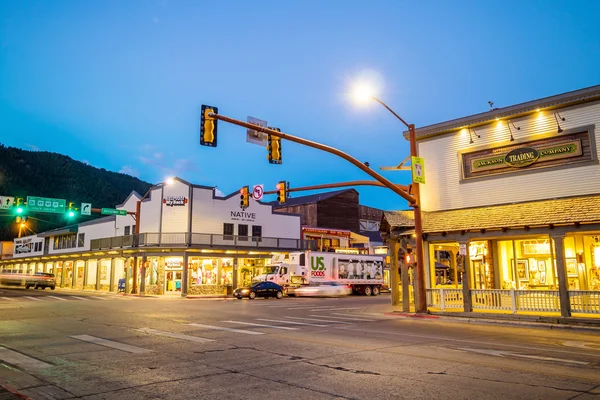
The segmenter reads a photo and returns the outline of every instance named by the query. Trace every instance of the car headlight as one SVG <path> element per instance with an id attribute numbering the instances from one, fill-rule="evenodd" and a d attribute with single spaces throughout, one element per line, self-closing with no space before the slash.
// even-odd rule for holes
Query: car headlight
<path id="1" fill-rule="evenodd" d="M 248 293 L 250 291 L 247 289 L 245 289 L 240 292 L 244 293 Z"/>

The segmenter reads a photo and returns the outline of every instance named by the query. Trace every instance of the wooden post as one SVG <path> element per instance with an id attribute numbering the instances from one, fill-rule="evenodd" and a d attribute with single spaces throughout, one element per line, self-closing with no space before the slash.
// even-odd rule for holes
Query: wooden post
<path id="1" fill-rule="evenodd" d="M 101 277 L 101 259 L 97 259 L 96 262 L 96 281 L 95 290 L 99 291 L 101 287 L 100 279 Z M 89 262 L 89 261 L 90 260 L 86 261 Z"/>
<path id="2" fill-rule="evenodd" d="M 398 257 L 399 247 L 398 238 L 391 238 L 388 239 L 390 255 L 390 282 L 391 298 L 391 302 L 393 306 L 398 306 L 400 303 L 400 296 L 399 291 L 400 287 L 398 267 L 399 267 Z"/>
<path id="3" fill-rule="evenodd" d="M 550 237 L 553 242 L 554 256 L 556 260 L 556 273 L 558 279 L 560 306 L 561 317 L 571 317 L 571 309 L 568 291 L 568 285 L 565 266 L 564 241 L 565 234 L 552 234 Z"/>
<path id="4" fill-rule="evenodd" d="M 463 300 L 464 312 L 472 312 L 472 307 L 471 292 L 469 280 L 469 245 L 468 241 L 460 241 L 459 244 L 461 246 L 466 246 L 466 255 L 462 256 L 459 256 L 459 261 L 463 268 L 462 277 Z"/>
<path id="5" fill-rule="evenodd" d="M 403 312 L 410 312 L 410 292 L 409 271 L 409 267 L 405 260 L 400 261 L 401 272 L 402 294 L 402 308 Z"/>
<path id="6" fill-rule="evenodd" d="M 183 260 L 183 270 L 182 277 L 181 296 L 183 297 L 187 297 L 188 291 L 188 263 L 189 261 L 188 257 L 188 253 L 184 253 Z"/>

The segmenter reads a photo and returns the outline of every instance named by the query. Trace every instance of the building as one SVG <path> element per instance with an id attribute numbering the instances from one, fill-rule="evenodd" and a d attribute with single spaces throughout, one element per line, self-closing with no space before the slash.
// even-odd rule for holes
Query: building
<path id="1" fill-rule="evenodd" d="M 272 256 L 310 248 L 310 242 L 301 239 L 300 216 L 275 212 L 270 204 L 250 200 L 249 208 L 241 210 L 239 191 L 225 197 L 216 196 L 214 187 L 193 185 L 175 177 L 172 183 L 153 186 L 144 198 L 133 191 L 116 209 L 128 211 L 127 215 L 113 215 L 14 240 L 13 258 L 0 261 L 1 268 L 31 273 L 39 271 L 55 273 L 58 286 L 69 288 L 118 291 L 120 282 L 125 282 L 125 292 L 141 291 L 147 294 L 163 294 L 194 295 L 231 293 L 233 287 L 249 284 L 253 276 L 263 273 Z M 140 233 L 136 234 L 135 206 L 141 200 Z"/>
<path id="2" fill-rule="evenodd" d="M 297 214 L 301 216 L 303 239 L 316 241 L 318 249 L 322 251 L 336 250 L 341 251 L 362 251 L 366 253 L 373 253 L 374 246 L 384 246 L 379 229 L 382 211 L 371 207 L 359 205 L 359 193 L 354 189 L 345 189 L 286 199 L 286 204 L 280 205 L 276 202 L 272 203 L 275 209 L 280 212 Z"/>
<path id="3" fill-rule="evenodd" d="M 419 128 L 416 130 L 418 149 L 426 164 L 426 184 L 421 185 L 428 306 L 445 310 L 458 309 L 467 311 L 490 310 L 512 313 L 542 312 L 559 313 L 563 316 L 600 314 L 600 166 L 598 159 L 600 136 L 600 85 Z M 411 235 L 403 219 L 387 215 L 382 228 L 386 234 Z"/>

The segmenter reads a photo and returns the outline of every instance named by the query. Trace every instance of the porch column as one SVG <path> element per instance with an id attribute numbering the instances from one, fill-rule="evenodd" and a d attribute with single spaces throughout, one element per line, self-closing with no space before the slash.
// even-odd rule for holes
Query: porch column
<path id="1" fill-rule="evenodd" d="M 237 256 L 236 256 L 233 261 L 233 276 L 232 283 L 233 289 L 236 289 L 238 286 L 238 260 Z"/>
<path id="2" fill-rule="evenodd" d="M 84 268 L 83 285 L 83 289 L 85 290 L 88 283 L 88 275 L 89 263 L 89 259 L 88 259 L 84 261 Z"/>
<path id="3" fill-rule="evenodd" d="M 72 260 L 72 284 L 71 288 L 74 289 L 76 289 L 77 282 L 78 268 L 78 260 L 74 260 L 73 262 Z"/>
<path id="4" fill-rule="evenodd" d="M 137 293 L 138 291 L 137 283 L 138 271 L 138 265 L 139 257 L 137 256 L 135 257 L 134 258 L 133 267 L 132 276 L 133 274 L 132 293 Z"/>
<path id="5" fill-rule="evenodd" d="M 550 237 L 553 241 L 553 254 L 556 260 L 556 272 L 558 280 L 558 285 L 561 314 L 562 317 L 570 317 L 571 315 L 570 299 L 569 299 L 567 279 L 565 266 L 564 241 L 565 234 L 551 234 Z"/>
<path id="6" fill-rule="evenodd" d="M 130 269 L 131 267 L 131 258 L 126 258 L 124 262 L 125 272 L 125 294 L 129 294 L 130 292 L 130 287 L 131 287 L 129 282 L 131 277 Z"/>
<path id="7" fill-rule="evenodd" d="M 147 258 L 144 254 L 141 258 L 141 268 L 140 272 L 141 276 L 140 287 L 140 296 L 144 296 L 145 294 L 145 290 L 147 267 L 146 269 Z"/>
<path id="8" fill-rule="evenodd" d="M 188 253 L 184 253 L 183 260 L 183 270 L 182 281 L 181 296 L 183 297 L 187 297 L 188 291 Z"/>
<path id="9" fill-rule="evenodd" d="M 463 301 L 464 312 L 472 312 L 472 305 L 471 292 L 469 278 L 470 271 L 469 270 L 469 241 L 459 241 L 459 247 L 466 247 L 466 254 L 462 256 L 459 254 L 459 260 L 458 264 L 462 267 L 462 279 Z"/>
<path id="10" fill-rule="evenodd" d="M 66 278 L 66 268 L 64 260 L 61 265 L 61 283 L 60 287 L 64 287 L 64 285 Z M 58 265 L 58 261 L 57 264 L 55 265 Z"/>
<path id="11" fill-rule="evenodd" d="M 410 312 L 410 285 L 409 266 L 404 260 L 399 261 L 401 272 L 402 294 L 402 308 L 403 312 Z"/>
<path id="12" fill-rule="evenodd" d="M 115 258 L 111 258 L 110 261 L 110 276 L 109 291 L 112 292 L 114 291 L 115 270 Z"/>
<path id="13" fill-rule="evenodd" d="M 101 259 L 97 259 L 96 262 L 96 281 L 95 290 L 98 291 L 100 290 L 101 286 L 100 280 L 101 276 L 101 267 L 102 261 Z"/>
<path id="14" fill-rule="evenodd" d="M 398 272 L 399 264 L 398 259 L 399 247 L 399 243 L 397 237 L 388 239 L 390 255 L 390 278 L 391 300 L 392 305 L 396 306 L 400 304 L 399 281 L 399 270 Z"/>

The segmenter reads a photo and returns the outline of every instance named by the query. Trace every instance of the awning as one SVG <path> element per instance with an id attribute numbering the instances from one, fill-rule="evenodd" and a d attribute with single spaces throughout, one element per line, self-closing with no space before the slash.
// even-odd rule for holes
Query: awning
<path id="1" fill-rule="evenodd" d="M 360 235 L 353 232 L 350 232 L 350 238 L 351 244 L 369 244 L 369 238 L 366 236 Z"/>
<path id="2" fill-rule="evenodd" d="M 70 233 L 74 233 L 78 232 L 78 227 L 76 226 L 70 226 L 72 227 L 67 227 L 50 231 L 45 232 L 37 234 L 37 237 L 48 237 L 61 235 Z"/>

